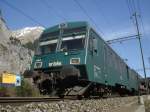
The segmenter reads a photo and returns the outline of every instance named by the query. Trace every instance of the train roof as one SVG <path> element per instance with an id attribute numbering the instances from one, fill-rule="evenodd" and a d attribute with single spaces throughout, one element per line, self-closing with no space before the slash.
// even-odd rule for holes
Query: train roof
<path id="1" fill-rule="evenodd" d="M 67 24 L 67 29 L 77 28 L 80 27 L 84 27 L 85 25 L 85 27 L 89 24 L 85 21 L 78 21 L 74 22 L 66 22 L 61 24 Z M 57 31 L 59 30 L 60 24 L 53 26 L 45 29 L 43 32 L 43 34 L 45 34 Z"/>

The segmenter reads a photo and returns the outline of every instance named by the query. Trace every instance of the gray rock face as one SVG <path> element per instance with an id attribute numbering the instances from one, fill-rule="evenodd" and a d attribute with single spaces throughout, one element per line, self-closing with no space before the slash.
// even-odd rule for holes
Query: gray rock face
<path id="1" fill-rule="evenodd" d="M 0 44 L 5 44 L 6 45 L 8 43 L 10 35 L 11 35 L 11 33 L 6 24 L 5 25 L 5 21 L 0 15 Z"/>
<path id="2" fill-rule="evenodd" d="M 0 56 L 1 68 L 0 66 L 1 70 L 5 71 L 3 70 L 16 73 L 24 72 L 24 70 L 28 69 L 30 66 L 31 60 L 33 59 L 31 59 L 33 55 L 33 51 L 29 50 L 28 49 L 23 47 L 20 45 L 15 45 L 10 43 L 10 45 L 9 43 L 7 48 L 6 49 L 8 50 L 3 50 L 3 54 Z"/>
<path id="3" fill-rule="evenodd" d="M 33 54 L 34 56 L 34 52 L 31 50 L 27 48 L 22 46 L 22 44 L 29 42 L 34 42 L 34 40 L 38 38 L 41 33 L 43 29 L 42 27 L 24 28 L 26 29 L 14 31 L 13 32 L 9 30 L 3 18 L 0 15 L 0 73 L 4 71 L 12 72 L 17 73 L 23 72 L 27 69 L 29 69 L 32 59 Z"/>

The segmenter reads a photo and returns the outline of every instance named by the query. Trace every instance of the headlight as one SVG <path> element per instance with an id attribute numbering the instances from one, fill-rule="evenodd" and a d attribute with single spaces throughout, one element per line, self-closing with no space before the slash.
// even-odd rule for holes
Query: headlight
<path id="1" fill-rule="evenodd" d="M 34 68 L 41 68 L 42 66 L 42 62 L 35 62 Z"/>
<path id="2" fill-rule="evenodd" d="M 80 64 L 80 58 L 71 58 L 70 60 L 70 64 Z"/>

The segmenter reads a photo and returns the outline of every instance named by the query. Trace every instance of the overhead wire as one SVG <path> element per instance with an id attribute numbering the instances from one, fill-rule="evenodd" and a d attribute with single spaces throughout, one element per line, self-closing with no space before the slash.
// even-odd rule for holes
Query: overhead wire
<path id="1" fill-rule="evenodd" d="M 127 7 L 129 12 L 129 16 L 131 16 L 133 14 L 130 4 L 129 0 L 126 0 Z"/>
<path id="2" fill-rule="evenodd" d="M 83 12 L 89 19 L 100 32 L 103 36 L 105 35 L 102 30 L 98 27 L 92 17 L 90 17 L 86 10 L 84 8 L 78 1 L 79 0 L 73 0 L 79 7 Z"/>
<path id="3" fill-rule="evenodd" d="M 129 6 L 127 7 L 129 7 L 133 10 L 129 12 L 131 12 L 130 15 L 133 15 L 136 11 L 138 14 L 138 16 L 141 23 L 140 25 L 141 27 L 139 28 L 142 28 L 144 34 L 145 32 L 144 23 L 143 22 L 143 18 L 141 13 L 143 13 L 141 11 L 140 4 L 139 0 L 137 0 L 135 3 L 135 0 L 126 0 L 129 1 Z M 132 20 L 132 21 L 135 27 L 135 25 L 134 20 Z"/>
<path id="4" fill-rule="evenodd" d="M 132 13 L 135 12 L 136 9 L 135 6 L 134 0 L 128 0 L 129 6 L 130 8 Z"/>
<path id="5" fill-rule="evenodd" d="M 132 21 L 133 26 L 135 26 L 135 23 L 133 19 L 132 20 L 132 16 L 135 12 L 135 8 L 133 7 L 133 3 L 135 3 L 130 1 L 132 0 L 126 0 L 127 5 L 129 13 L 130 18 Z"/>
<path id="6" fill-rule="evenodd" d="M 130 19 L 132 20 L 132 23 L 135 31 L 136 28 L 136 24 L 133 18 L 133 16 L 136 12 L 137 14 L 136 4 L 135 6 L 135 1 L 133 0 L 125 0 L 127 1 L 127 5 L 129 12 Z M 138 15 L 138 17 L 139 17 L 139 16 Z"/>
<path id="7" fill-rule="evenodd" d="M 136 25 L 135 26 L 137 31 L 138 30 L 137 32 L 139 32 L 138 28 L 139 25 L 139 29 L 140 29 L 142 23 L 142 25 L 143 29 L 144 27 L 142 19 L 142 17 L 143 16 L 139 16 L 139 13 L 141 15 L 141 13 L 139 1 L 137 1 L 137 4 L 136 4 L 134 0 L 132 0 L 132 4 L 131 5 L 131 0 L 129 0 L 130 2 L 130 7 L 131 7 L 133 12 L 132 16 L 135 16 L 136 21 L 135 19 Z M 145 68 L 144 59 L 142 52 L 142 47 L 141 49 L 141 53 L 143 65 L 143 68 L 145 77 L 146 79 L 146 72 Z M 141 19 L 141 24 L 138 23 L 137 22 L 137 18 L 136 20 L 137 15 L 139 18 L 140 21 Z M 141 43 L 140 46 L 141 48 Z M 137 7 L 135 6 L 137 5 Z M 140 35 L 139 37 L 141 37 Z M 137 14 L 138 12 L 138 15 Z M 140 42 L 140 39 L 139 40 Z M 146 82 L 145 81 L 145 83 L 146 83 Z M 138 26 L 137 25 L 138 24 Z"/>
<path id="8" fill-rule="evenodd" d="M 111 22 L 109 20 L 103 12 L 102 8 L 101 8 L 95 4 L 100 4 L 95 0 L 92 2 L 97 6 L 98 10 L 102 13 L 100 13 L 101 15 L 104 19 L 105 23 L 109 26 L 111 26 Z M 113 33 L 113 31 L 112 27 L 109 27 L 109 28 Z"/>
<path id="9" fill-rule="evenodd" d="M 133 40 L 131 39 L 136 39 L 137 37 L 138 36 L 134 34 L 132 35 L 120 38 L 118 38 L 110 40 L 107 41 L 108 44 L 116 43 L 120 42 L 121 43 L 124 41 Z M 134 8 L 132 5 L 131 7 L 131 2 L 133 5 L 134 2 L 129 1 L 131 0 L 126 0 L 126 2 L 129 12 L 129 16 L 132 15 L 135 9 L 135 5 Z M 134 22 L 132 18 L 133 23 L 134 25 Z"/>
<path id="10" fill-rule="evenodd" d="M 133 0 L 129 0 L 133 2 L 130 3 L 134 5 L 130 5 L 133 7 L 133 12 L 136 12 L 137 9 L 136 8 L 135 1 Z"/>
<path id="11" fill-rule="evenodd" d="M 17 12 L 21 14 L 27 18 L 31 21 L 41 26 L 46 27 L 44 25 L 39 22 L 29 15 L 25 13 L 25 12 L 11 4 L 5 0 L 2 0 L 1 2 L 13 9 Z"/>
<path id="12" fill-rule="evenodd" d="M 121 42 L 133 39 L 136 39 L 137 35 L 130 35 L 132 36 L 120 37 L 122 38 L 116 38 L 111 40 L 105 41 L 109 44 L 116 43 L 118 42 Z"/>
<path id="13" fill-rule="evenodd" d="M 138 0 L 137 1 L 137 8 L 140 14 L 140 18 L 141 24 L 143 31 L 144 35 L 146 33 L 143 21 L 143 18 L 140 5 L 140 1 Z"/>
<path id="14" fill-rule="evenodd" d="M 68 20 L 66 18 L 59 13 L 58 12 L 58 11 L 53 8 L 46 0 L 40 0 L 41 2 L 41 4 L 42 2 L 44 6 L 45 5 L 49 10 L 49 11 L 53 10 L 57 16 L 61 18 L 62 20 L 66 22 Z"/>

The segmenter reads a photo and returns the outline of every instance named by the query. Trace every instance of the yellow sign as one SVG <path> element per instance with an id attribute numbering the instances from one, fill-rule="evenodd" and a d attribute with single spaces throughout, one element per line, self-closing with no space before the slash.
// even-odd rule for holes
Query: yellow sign
<path id="1" fill-rule="evenodd" d="M 1 76 L 2 79 L 1 80 L 2 82 L 0 83 L 7 83 L 12 84 L 16 83 L 16 75 L 11 73 L 2 73 L 2 78 Z"/>

